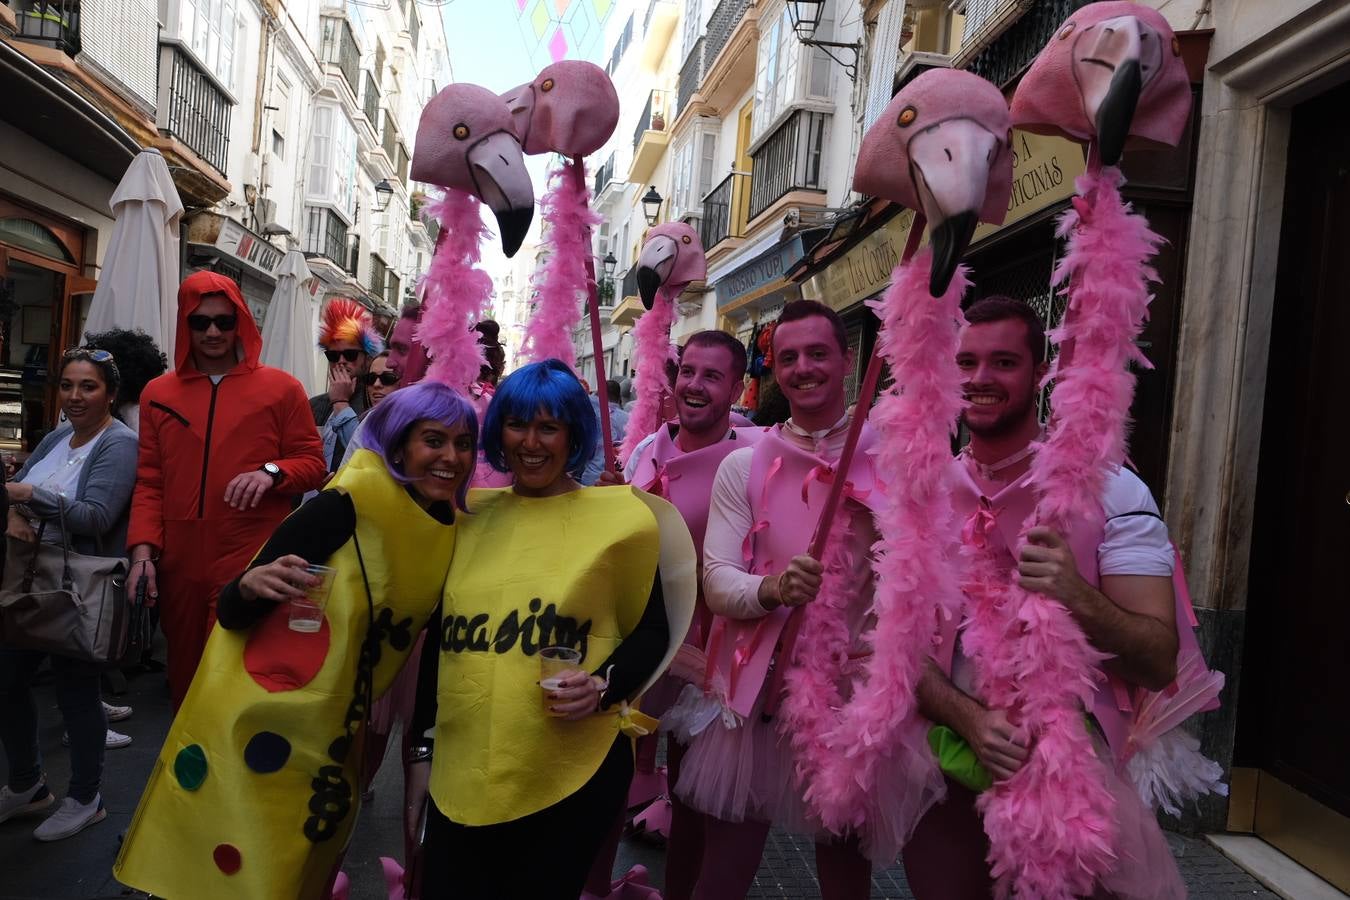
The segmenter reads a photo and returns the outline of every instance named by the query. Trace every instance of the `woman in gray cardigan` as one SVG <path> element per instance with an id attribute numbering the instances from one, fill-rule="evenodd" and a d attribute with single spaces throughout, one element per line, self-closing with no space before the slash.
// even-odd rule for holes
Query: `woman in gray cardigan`
<path id="1" fill-rule="evenodd" d="M 68 423 L 45 436 L 13 481 L 5 485 L 10 505 L 7 535 L 24 541 L 61 542 L 60 507 L 63 503 L 72 550 L 89 555 L 124 556 L 129 503 L 134 487 L 138 447 L 135 433 L 112 416 L 121 377 L 109 352 L 82 348 L 69 351 L 62 358 L 58 393 Z M 48 841 L 68 837 L 106 817 L 99 792 L 107 724 L 100 694 L 99 668 L 89 662 L 51 655 L 58 701 L 71 743 L 71 778 L 68 795 L 57 811 L 38 826 L 33 836 Z M 9 763 L 8 784 L 0 788 L 0 821 L 42 811 L 56 802 L 46 785 L 38 748 L 37 713 L 31 690 L 31 679 L 46 654 L 0 645 L 0 735 Z"/>

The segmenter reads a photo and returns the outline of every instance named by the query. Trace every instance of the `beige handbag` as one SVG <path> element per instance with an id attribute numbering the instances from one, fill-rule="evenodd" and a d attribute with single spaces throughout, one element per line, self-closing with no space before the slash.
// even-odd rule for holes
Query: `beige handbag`
<path id="1" fill-rule="evenodd" d="M 58 501 L 63 541 L 58 545 L 41 542 L 45 522 L 40 526 L 36 545 L 8 536 L 4 579 L 0 591 L 0 644 L 56 654 L 99 664 L 119 664 L 125 653 L 129 636 L 129 615 L 126 585 L 129 564 L 127 558 L 84 555 L 71 550 L 69 533 L 66 527 L 64 501 Z"/>

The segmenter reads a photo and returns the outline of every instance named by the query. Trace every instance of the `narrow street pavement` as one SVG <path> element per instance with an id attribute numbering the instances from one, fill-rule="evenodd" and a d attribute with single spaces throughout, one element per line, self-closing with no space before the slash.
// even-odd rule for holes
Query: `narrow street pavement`
<path id="1" fill-rule="evenodd" d="M 108 818 L 67 841 L 45 844 L 32 840 L 31 833 L 39 819 L 18 819 L 0 825 L 0 900 L 108 900 L 138 896 L 116 882 L 110 873 L 121 835 L 127 829 L 141 789 L 152 770 L 160 743 L 170 724 L 169 706 L 162 674 L 144 674 L 131 679 L 126 696 L 106 699 L 134 706 L 135 715 L 114 727 L 134 738 L 131 746 L 107 752 L 103 791 Z M 379 857 L 401 854 L 399 769 L 391 756 L 376 781 L 374 800 L 363 809 L 346 868 L 352 880 L 351 900 L 384 900 Z M 1226 900 L 1275 897 L 1202 839 L 1168 834 L 1193 899 Z M 751 898 L 818 898 L 810 844 L 781 833 L 772 834 Z M 40 738 L 50 786 L 61 797 L 69 774 L 67 752 L 60 745 L 62 726 L 51 687 L 45 685 L 36 692 L 41 719 Z M 616 868 L 621 873 L 637 862 L 648 867 L 652 883 L 659 886 L 665 862 L 661 849 L 625 839 Z M 898 866 L 874 875 L 873 897 L 894 900 L 913 897 L 906 887 L 902 869 Z M 7 774 L 7 762 L 0 752 L 0 778 Z"/>

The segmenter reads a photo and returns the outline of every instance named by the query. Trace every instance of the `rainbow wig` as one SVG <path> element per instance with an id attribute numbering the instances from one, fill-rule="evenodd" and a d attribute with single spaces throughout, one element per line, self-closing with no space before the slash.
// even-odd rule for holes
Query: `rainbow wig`
<path id="1" fill-rule="evenodd" d="M 339 297 L 330 300 L 325 308 L 321 319 L 318 344 L 323 349 L 339 342 L 350 342 L 356 344 L 370 357 L 378 356 L 384 349 L 384 341 L 376 331 L 370 313 L 360 304 L 353 299 Z"/>
<path id="2" fill-rule="evenodd" d="M 530 421 L 543 412 L 559 420 L 568 429 L 569 445 L 567 472 L 574 478 L 580 477 L 595 452 L 599 437 L 599 427 L 595 408 L 573 370 L 560 360 L 552 358 L 526 365 L 513 372 L 499 384 L 484 417 L 482 447 L 487 461 L 499 472 L 509 472 L 501 440 L 502 429 L 507 417 Z"/>
<path id="3" fill-rule="evenodd" d="M 478 437 L 478 420 L 472 405 L 458 392 L 439 382 L 425 380 L 393 392 L 367 413 L 356 439 L 359 446 L 380 455 L 393 478 L 404 485 L 412 481 L 402 470 L 401 464 L 395 462 L 416 422 L 431 419 L 449 428 L 463 426 L 477 445 Z M 466 497 L 473 474 L 471 469 L 457 488 L 455 504 L 457 508 L 467 512 Z"/>

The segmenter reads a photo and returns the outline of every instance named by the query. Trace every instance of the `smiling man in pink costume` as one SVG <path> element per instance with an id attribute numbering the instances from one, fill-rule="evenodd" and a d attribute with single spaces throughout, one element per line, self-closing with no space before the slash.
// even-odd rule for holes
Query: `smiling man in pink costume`
<path id="1" fill-rule="evenodd" d="M 1061 601 L 1099 651 L 1110 655 L 1089 723 L 1103 761 L 1102 771 L 1116 800 L 1115 867 L 1102 878 L 1095 896 L 1159 900 L 1186 895 L 1167 844 L 1154 817 L 1110 762 L 1125 753 L 1131 693 L 1138 689 L 1161 690 L 1175 678 L 1178 647 L 1177 609 L 1172 585 L 1174 554 L 1165 525 L 1145 484 L 1125 467 L 1110 476 L 1102 502 L 1106 524 L 1062 534 L 1045 527 L 1033 527 L 1015 558 L 1022 522 L 1037 500 L 1030 465 L 1043 435 L 1035 401 L 1046 370 L 1044 332 L 1037 313 L 1021 301 L 991 296 L 970 307 L 957 358 L 969 404 L 963 416 L 972 440 L 953 463 L 953 501 L 962 539 L 972 556 L 987 554 L 999 578 L 1017 577 L 1021 586 Z M 1028 758 L 1033 742 L 1005 712 L 980 702 L 979 653 L 965 629 L 955 640 L 948 640 L 919 688 L 922 708 L 935 723 L 951 728 L 969 744 L 995 785 L 1016 775 Z M 974 900 L 993 896 L 993 880 L 985 860 L 989 849 L 971 789 L 949 780 L 948 797 L 921 821 L 903 855 L 909 881 L 919 900 Z M 981 585 L 981 562 L 975 561 L 964 586 L 973 607 Z"/>
<path id="2" fill-rule="evenodd" d="M 714 615 L 707 642 L 708 663 L 701 696 L 686 692 L 668 718 L 678 737 L 690 742 L 675 789 L 676 796 L 705 815 L 704 849 L 693 896 L 702 900 L 744 897 L 752 882 L 770 826 L 823 836 L 823 828 L 812 820 L 794 777 L 790 745 L 764 713 L 771 655 L 790 611 L 815 599 L 826 571 L 806 550 L 830 485 L 831 463 L 840 456 L 848 427 L 843 381 L 852 363 L 841 321 L 830 308 L 812 301 L 794 301 L 786 306 L 773 333 L 774 375 L 793 412 L 787 423 L 768 429 L 754 447 L 733 450 L 719 466 L 713 485 L 704 546 L 703 596 Z M 836 564 L 847 571 L 847 608 L 843 613 L 853 645 L 845 651 L 852 661 L 865 657 L 867 650 L 858 640 L 871 605 L 873 582 L 867 554 L 876 537 L 871 512 L 859 501 L 872 493 L 872 467 L 866 451 L 876 439 L 869 426 L 864 428 L 836 529 L 841 535 Z M 816 845 L 817 871 L 825 900 L 869 896 L 871 867 L 854 838 L 842 841 L 821 836 Z"/>

